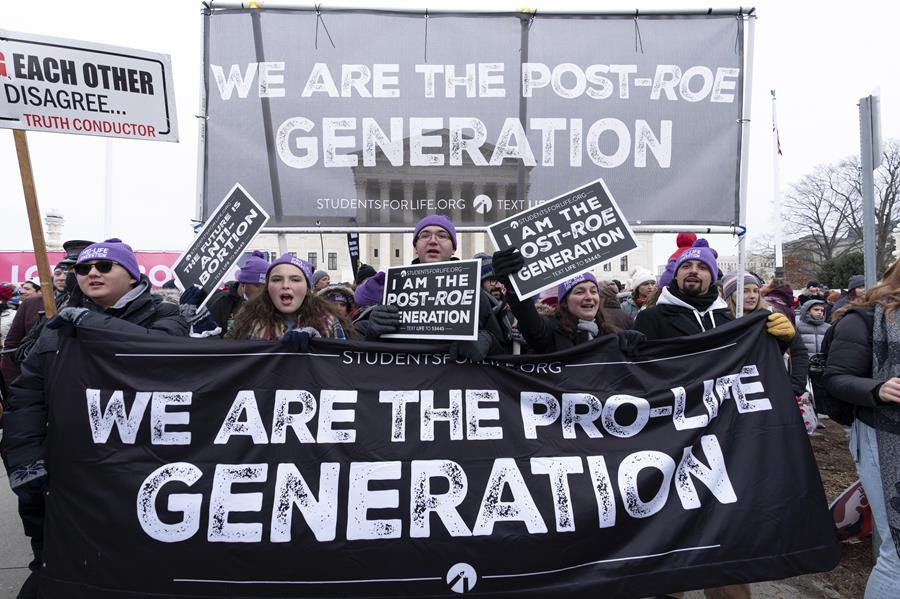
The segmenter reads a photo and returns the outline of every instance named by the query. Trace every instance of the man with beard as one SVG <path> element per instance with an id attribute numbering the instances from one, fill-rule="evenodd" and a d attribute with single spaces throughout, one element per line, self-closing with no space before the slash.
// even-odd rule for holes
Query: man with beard
<path id="1" fill-rule="evenodd" d="M 681 254 L 675 265 L 673 279 L 662 291 L 655 306 L 640 311 L 635 321 L 635 329 L 643 333 L 648 340 L 694 335 L 715 328 L 734 319 L 727 305 L 719 296 L 713 282 L 718 278 L 717 255 L 705 239 L 698 239 L 691 247 Z M 767 321 L 767 331 L 780 340 L 791 340 L 796 332 L 789 321 L 783 314 L 772 314 Z"/>

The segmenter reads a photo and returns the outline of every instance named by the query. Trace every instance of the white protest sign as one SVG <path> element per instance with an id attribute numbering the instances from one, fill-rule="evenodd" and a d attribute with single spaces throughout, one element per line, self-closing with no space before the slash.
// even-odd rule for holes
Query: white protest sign
<path id="1" fill-rule="evenodd" d="M 178 142 L 178 133 L 170 57 L 166 55 L 108 45 L 0 30 L 0 127 L 16 129 L 160 141 Z"/>

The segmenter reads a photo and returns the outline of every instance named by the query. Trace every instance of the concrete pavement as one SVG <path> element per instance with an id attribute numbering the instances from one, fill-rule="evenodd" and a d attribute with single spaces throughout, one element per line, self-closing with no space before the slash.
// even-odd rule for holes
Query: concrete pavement
<path id="1" fill-rule="evenodd" d="M 27 577 L 28 573 L 27 565 L 31 559 L 31 551 L 29 542 L 23 531 L 22 524 L 17 511 L 17 499 L 10 489 L 4 467 L 0 469 L 0 599 L 14 599 L 21 585 Z"/>

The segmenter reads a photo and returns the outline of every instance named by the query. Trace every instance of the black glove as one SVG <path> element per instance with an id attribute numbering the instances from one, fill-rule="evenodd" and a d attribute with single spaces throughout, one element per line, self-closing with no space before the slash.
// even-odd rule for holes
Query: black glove
<path id="1" fill-rule="evenodd" d="M 290 330 L 282 336 L 281 340 L 291 345 L 294 351 L 300 353 L 305 353 L 309 351 L 309 342 L 311 338 L 321 338 L 319 331 L 312 327 L 302 327 L 302 328 Z"/>
<path id="2" fill-rule="evenodd" d="M 196 307 L 202 304 L 207 295 L 207 291 L 199 285 L 194 284 L 193 286 L 185 290 L 181 295 L 179 301 L 179 305 L 192 305 Z"/>
<path id="3" fill-rule="evenodd" d="M 90 312 L 87 308 L 79 307 L 65 307 L 57 315 L 47 322 L 47 328 L 52 329 L 57 329 L 62 327 L 69 323 L 77 327 L 81 322 L 86 314 Z"/>
<path id="4" fill-rule="evenodd" d="M 480 330 L 478 334 L 478 339 L 473 341 L 457 341 L 452 343 L 449 350 L 450 355 L 453 360 L 460 360 L 467 359 L 474 362 L 480 362 L 484 360 L 489 353 L 493 343 L 493 336 L 488 331 Z"/>
<path id="5" fill-rule="evenodd" d="M 9 473 L 9 482 L 12 490 L 19 498 L 26 499 L 30 497 L 42 495 L 47 490 L 47 474 L 43 460 L 39 460 L 31 464 L 19 468 Z"/>
<path id="6" fill-rule="evenodd" d="M 395 333 L 399 330 L 400 324 L 400 319 L 399 308 L 393 305 L 379 304 L 372 308 L 369 314 L 369 326 L 367 332 L 367 339 L 372 340 L 378 339 L 381 335 Z"/>
<path id="7" fill-rule="evenodd" d="M 621 352 L 627 355 L 632 355 L 637 353 L 636 350 L 646 339 L 644 334 L 635 330 L 623 330 L 618 333 L 618 347 Z"/>
<path id="8" fill-rule="evenodd" d="M 524 265 L 524 259 L 516 247 L 513 247 L 495 252 L 492 257 L 493 276 L 506 285 L 509 285 L 509 276 L 518 273 Z"/>
<path id="9" fill-rule="evenodd" d="M 181 317 L 190 324 L 193 324 L 201 319 L 206 315 L 199 312 L 198 308 L 207 295 L 206 290 L 195 284 L 183 292 L 179 300 L 179 310 Z"/>

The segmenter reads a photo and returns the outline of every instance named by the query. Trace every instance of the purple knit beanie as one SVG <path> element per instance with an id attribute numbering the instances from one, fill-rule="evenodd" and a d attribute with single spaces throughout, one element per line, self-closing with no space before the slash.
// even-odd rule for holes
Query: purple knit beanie
<path id="1" fill-rule="evenodd" d="M 427 216 L 420 220 L 415 226 L 413 237 L 413 245 L 415 246 L 416 240 L 421 230 L 428 226 L 437 226 L 446 230 L 450 235 L 453 249 L 457 250 L 457 236 L 455 227 L 449 217 L 439 214 Z"/>
<path id="2" fill-rule="evenodd" d="M 595 276 L 589 272 L 585 272 L 561 283 L 557 288 L 557 297 L 559 302 L 562 303 L 565 297 L 574 287 L 580 283 L 587 281 L 593 282 L 599 293 L 600 288 L 599 284 Z"/>
<path id="3" fill-rule="evenodd" d="M 678 259 L 675 265 L 674 272 L 677 272 L 681 265 L 685 262 L 691 260 L 697 260 L 704 263 L 709 269 L 711 273 L 713 283 L 718 279 L 718 272 L 716 260 L 717 258 L 717 253 L 714 249 L 710 248 L 707 240 L 702 238 L 695 241 L 692 247 L 685 250 Z"/>
<path id="4" fill-rule="evenodd" d="M 290 253 L 286 253 L 270 264 L 265 274 L 266 280 L 273 268 L 279 265 L 286 264 L 291 265 L 299 269 L 305 276 L 307 283 L 307 287 L 311 287 L 312 274 L 314 269 L 310 263 L 306 261 L 291 255 Z"/>
<path id="5" fill-rule="evenodd" d="M 363 308 L 374 305 L 379 304 L 383 301 L 386 273 L 382 271 L 367 279 L 355 289 L 354 299 L 358 307 Z"/>
<path id="6" fill-rule="evenodd" d="M 118 264 L 128 272 L 135 281 L 139 281 L 141 276 L 136 257 L 131 247 L 117 238 L 112 238 L 103 242 L 90 245 L 85 248 L 80 252 L 76 264 L 82 264 L 91 261 L 100 261 L 107 260 Z"/>
<path id="7" fill-rule="evenodd" d="M 256 249 L 247 259 L 244 264 L 239 270 L 236 277 L 237 283 L 260 284 L 265 283 L 267 272 L 269 268 L 269 264 L 265 259 L 265 254 Z"/>

